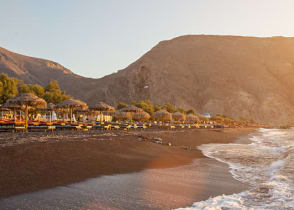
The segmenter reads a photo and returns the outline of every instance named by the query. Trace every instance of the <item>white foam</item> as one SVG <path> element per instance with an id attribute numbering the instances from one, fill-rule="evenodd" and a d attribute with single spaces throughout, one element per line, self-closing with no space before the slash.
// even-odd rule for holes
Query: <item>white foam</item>
<path id="1" fill-rule="evenodd" d="M 278 160 L 272 163 L 269 168 L 268 171 L 270 176 L 272 177 L 284 166 L 286 159 L 280 159 L 282 160 Z"/>
<path id="2" fill-rule="evenodd" d="M 186 209 L 195 209 L 214 210 L 222 210 L 224 206 L 228 208 L 239 209 L 244 209 L 244 201 L 241 196 L 237 195 L 239 194 L 229 195 L 231 196 L 224 195 L 218 196 L 214 198 L 210 198 L 210 199 L 206 201 L 202 201 L 197 203 L 194 203 L 192 207 L 182 208 L 180 208 L 181 210 Z"/>
<path id="3" fill-rule="evenodd" d="M 192 207 L 184 208 L 187 209 L 261 209 L 294 209 L 294 185 L 290 175 L 294 173 L 294 153 L 294 129 L 285 130 L 273 129 L 261 129 L 249 139 L 253 142 L 249 145 L 239 144 L 212 144 L 202 145 L 198 147 L 206 157 L 212 158 L 229 165 L 233 177 L 238 180 L 251 186 L 251 190 L 242 193 L 230 195 L 224 195 L 211 198 L 205 201 L 194 203 Z"/>

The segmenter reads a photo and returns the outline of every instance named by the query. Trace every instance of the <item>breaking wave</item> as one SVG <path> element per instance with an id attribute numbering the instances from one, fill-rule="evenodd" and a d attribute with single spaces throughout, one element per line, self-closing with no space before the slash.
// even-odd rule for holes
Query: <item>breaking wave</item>
<path id="1" fill-rule="evenodd" d="M 285 130 L 275 129 L 259 129 L 259 131 L 250 137 L 252 144 L 211 144 L 201 145 L 199 148 L 205 156 L 212 158 L 229 165 L 231 173 L 235 179 L 250 186 L 250 190 L 241 193 L 230 195 L 223 195 L 208 199 L 209 200 L 194 203 L 192 207 L 182 209 L 259 209 L 294 209 L 294 129 Z"/>

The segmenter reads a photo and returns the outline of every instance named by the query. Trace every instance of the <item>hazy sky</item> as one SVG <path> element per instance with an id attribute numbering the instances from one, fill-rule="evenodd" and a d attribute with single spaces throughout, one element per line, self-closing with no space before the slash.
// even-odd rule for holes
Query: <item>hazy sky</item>
<path id="1" fill-rule="evenodd" d="M 161 41 L 188 34 L 218 34 L 264 36 L 294 36 L 293 22 L 294 18 L 294 0 L 288 0 L 9 0 L 8 0 L 0 0 L 0 46 L 19 53 L 31 56 L 43 58 L 58 62 L 78 74 L 89 77 L 100 77 L 124 68 L 136 60 Z"/>

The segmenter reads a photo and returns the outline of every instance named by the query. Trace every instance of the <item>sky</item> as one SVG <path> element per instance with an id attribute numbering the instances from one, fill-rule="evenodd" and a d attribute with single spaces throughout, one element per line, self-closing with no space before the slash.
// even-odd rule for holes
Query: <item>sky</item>
<path id="1" fill-rule="evenodd" d="M 182 35 L 193 34 L 208 34 L 254 36 L 264 37 L 275 36 L 283 36 L 294 37 L 294 29 L 293 25 L 294 15 L 294 0 L 288 0 L 48 0 L 0 0 L 0 46 L 17 53 L 47 59 L 57 62 L 76 73 L 83 76 L 94 78 L 99 78 L 124 68 L 135 61 L 161 41 L 171 39 Z"/>

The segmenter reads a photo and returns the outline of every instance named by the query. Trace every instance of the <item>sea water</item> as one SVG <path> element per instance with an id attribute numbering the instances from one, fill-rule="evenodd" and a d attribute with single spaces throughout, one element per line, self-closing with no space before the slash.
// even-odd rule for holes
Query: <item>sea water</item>
<path id="1" fill-rule="evenodd" d="M 211 198 L 205 201 L 198 202 L 194 203 L 192 207 L 184 208 L 185 209 L 261 209 L 294 209 L 294 129 L 260 129 L 250 137 L 252 144 L 211 144 L 201 145 L 199 148 L 205 156 L 212 158 L 229 165 L 231 173 L 235 179 L 243 183 L 250 185 L 250 190 L 231 195 L 223 195 Z"/>

